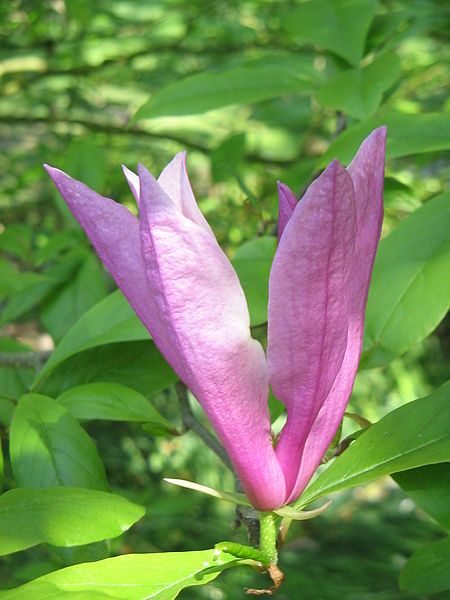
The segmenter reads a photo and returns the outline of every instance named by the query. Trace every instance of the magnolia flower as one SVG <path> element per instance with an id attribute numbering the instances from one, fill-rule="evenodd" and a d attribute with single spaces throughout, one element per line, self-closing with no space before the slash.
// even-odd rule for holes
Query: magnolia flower
<path id="1" fill-rule="evenodd" d="M 380 127 L 367 138 L 347 170 L 336 160 L 315 180 L 299 203 L 287 186 L 279 183 L 279 244 L 270 274 L 267 358 L 259 342 L 251 338 L 248 308 L 238 277 L 198 207 L 187 176 L 184 152 L 177 155 L 156 180 L 141 164 L 136 175 L 124 167 L 124 173 L 139 206 L 139 217 L 134 216 L 126 207 L 100 195 L 56 168 L 45 166 L 51 178 L 90 239 L 99 256 L 149 332 L 160 351 L 201 404 L 234 465 L 237 474 L 250 501 L 260 510 L 272 510 L 296 499 L 308 483 L 339 426 L 351 392 L 361 352 L 364 314 L 370 277 L 382 222 L 382 194 L 386 132 Z M 287 422 L 275 447 L 272 439 L 268 403 L 269 383 L 287 410 Z"/>

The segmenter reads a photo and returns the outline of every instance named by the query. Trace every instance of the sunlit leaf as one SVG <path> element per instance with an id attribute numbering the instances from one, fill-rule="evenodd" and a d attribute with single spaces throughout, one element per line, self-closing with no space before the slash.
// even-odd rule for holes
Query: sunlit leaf
<path id="1" fill-rule="evenodd" d="M 39 489 L 20 488 L 11 490 L 0 496 L 0 556 L 26 549 L 41 543 L 47 543 L 57 546 L 67 547 L 91 543 L 119 536 L 141 518 L 145 512 L 142 507 L 116 495 L 100 491 L 66 487 Z"/>

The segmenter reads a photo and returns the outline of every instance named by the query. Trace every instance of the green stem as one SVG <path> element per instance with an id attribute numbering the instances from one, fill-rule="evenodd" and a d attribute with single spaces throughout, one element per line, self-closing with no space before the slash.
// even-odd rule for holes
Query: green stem
<path id="1" fill-rule="evenodd" d="M 260 512 L 260 541 L 259 548 L 266 558 L 268 563 L 275 565 L 277 564 L 278 557 L 276 545 L 278 532 L 277 523 L 278 518 L 272 513 L 266 513 Z"/>

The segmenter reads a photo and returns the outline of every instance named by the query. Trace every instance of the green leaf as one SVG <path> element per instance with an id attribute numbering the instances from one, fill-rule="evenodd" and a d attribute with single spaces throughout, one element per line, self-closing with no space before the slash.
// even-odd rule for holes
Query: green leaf
<path id="1" fill-rule="evenodd" d="M 44 381 L 55 367 L 75 354 L 91 348 L 115 342 L 149 339 L 150 335 L 137 317 L 121 292 L 116 290 L 87 311 L 72 327 L 63 338 L 38 376 L 34 385 L 36 388 Z"/>
<path id="2" fill-rule="evenodd" d="M 197 74 L 171 84 L 157 91 L 137 112 L 133 121 L 171 115 L 187 115 L 203 113 L 215 109 L 234 104 L 248 104 L 288 94 L 312 89 L 319 76 L 314 70 L 309 59 L 294 60 L 290 57 L 285 60 L 281 57 L 273 59 L 267 58 L 247 65 L 226 70 Z"/>
<path id="3" fill-rule="evenodd" d="M 116 343 L 90 349 L 77 354 L 71 357 L 58 366 L 51 373 L 48 379 L 43 381 L 38 387 L 39 391 L 52 397 L 57 396 L 64 391 L 78 385 L 94 382 L 109 382 L 121 384 L 139 391 L 147 397 L 165 389 L 178 380 L 177 376 L 151 341 Z"/>
<path id="4" fill-rule="evenodd" d="M 429 465 L 405 471 L 395 474 L 393 478 L 405 492 L 409 496 L 410 496 L 419 507 L 424 510 L 432 517 L 443 527 L 450 530 L 450 461 L 445 463 Z"/>
<path id="5" fill-rule="evenodd" d="M 311 0 L 302 3 L 293 9 L 286 15 L 286 29 L 294 39 L 299 38 L 312 44 L 321 46 L 343 58 L 353 65 L 357 64 L 364 54 L 365 41 L 376 10 L 376 0 Z"/>
<path id="6" fill-rule="evenodd" d="M 234 176 L 239 173 L 239 167 L 245 156 L 246 138 L 246 133 L 240 133 L 226 138 L 211 154 L 212 168 L 213 177 L 215 181 L 224 181 Z"/>
<path id="7" fill-rule="evenodd" d="M 448 275 L 450 268 L 450 191 L 432 199 L 400 223 L 380 245 L 374 267 L 366 314 L 365 331 L 365 342 L 361 365 L 364 368 L 378 367 L 386 364 L 432 332 L 445 315 L 449 307 L 450 291 L 450 279 Z"/>
<path id="8" fill-rule="evenodd" d="M 10 452 L 12 469 L 17 485 L 22 487 L 41 488 L 58 486 L 81 487 L 96 489 L 107 489 L 108 486 L 103 465 L 92 440 L 74 417 L 59 403 L 45 396 L 37 394 L 29 394 L 22 397 L 15 411 L 11 427 L 10 440 Z"/>
<path id="9" fill-rule="evenodd" d="M 192 586 L 203 585 L 216 578 L 223 569 L 239 564 L 239 560 L 223 552 L 214 562 L 214 549 L 201 551 L 145 554 L 131 554 L 110 558 L 100 561 L 76 565 L 48 574 L 15 589 L 0 592 L 0 600 L 46 600 L 53 598 L 72 596 L 73 600 L 105 600 L 110 597 L 116 600 L 174 600 L 182 589 Z"/>
<path id="10" fill-rule="evenodd" d="M 428 544 L 416 551 L 408 561 L 402 571 L 399 580 L 401 589 L 408 591 L 423 594 L 443 592 L 450 589 L 450 536 L 439 541 Z"/>
<path id="11" fill-rule="evenodd" d="M 56 398 L 75 418 L 83 420 L 106 420 L 136 422 L 146 423 L 154 432 L 165 434 L 174 430 L 174 426 L 161 415 L 142 394 L 128 387 L 119 384 L 108 382 L 98 382 L 77 386 L 68 390 Z"/>
<path id="12" fill-rule="evenodd" d="M 320 159 L 317 167 L 324 167 L 332 160 L 336 158 L 346 164 L 350 162 L 363 139 L 374 129 L 385 124 L 388 128 L 387 145 L 387 155 L 388 159 L 435 151 L 446 150 L 450 148 L 450 114 L 442 113 L 430 113 L 408 114 L 389 112 L 381 112 L 368 120 L 347 129 L 334 141 Z"/>
<path id="13" fill-rule="evenodd" d="M 251 325 L 256 326 L 267 322 L 268 288 L 268 284 L 271 267 L 276 248 L 276 238 L 267 236 L 265 237 L 260 237 L 245 243 L 237 250 L 232 260 L 232 263 L 238 275 L 246 296 L 250 314 Z"/>
<path id="14" fill-rule="evenodd" d="M 45 304 L 41 312 L 41 321 L 54 340 L 58 341 L 77 320 L 90 308 L 101 300 L 106 293 L 106 281 L 104 271 L 94 255 L 88 254 L 68 283 L 56 293 L 51 295 Z"/>
<path id="15" fill-rule="evenodd" d="M 303 506 L 330 493 L 369 482 L 382 476 L 429 464 L 447 461 L 450 438 L 448 424 L 450 420 L 450 382 L 447 382 L 429 396 L 409 403 L 393 411 L 371 426 L 309 486 L 294 506 Z"/>
<path id="16" fill-rule="evenodd" d="M 116 495 L 100 491 L 65 487 L 41 489 L 40 490 L 21 488 L 11 490 L 0 496 L 0 556 L 26 549 L 41 543 L 47 543 L 57 546 L 67 547 L 92 543 L 119 536 L 143 516 L 145 511 L 142 507 Z"/>
<path id="17" fill-rule="evenodd" d="M 378 109 L 383 97 L 383 93 L 389 89 L 398 79 L 400 75 L 400 61 L 394 53 L 387 53 L 380 56 L 367 66 L 354 68 L 339 74 L 328 81 L 322 86 L 317 94 L 317 100 L 322 106 L 334 109 L 359 119 L 367 119 Z"/>
<path id="18" fill-rule="evenodd" d="M 0 367 L 0 394 L 10 399 L 19 399 L 29 388 L 35 376 L 35 370 L 32 368 Z M 31 349 L 14 339 L 5 337 L 0 337 L 0 352 L 17 353 L 30 352 Z"/>

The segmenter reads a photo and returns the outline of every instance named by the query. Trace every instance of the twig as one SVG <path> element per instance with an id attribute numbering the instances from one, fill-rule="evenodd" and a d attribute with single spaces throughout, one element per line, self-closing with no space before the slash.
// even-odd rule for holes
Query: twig
<path id="1" fill-rule="evenodd" d="M 233 473 L 234 471 L 228 456 L 223 448 L 214 436 L 202 425 L 198 422 L 193 413 L 190 405 L 186 386 L 179 381 L 175 386 L 180 406 L 182 420 L 185 430 L 193 430 L 202 440 L 220 459 Z"/>
<path id="2" fill-rule="evenodd" d="M 47 360 L 51 353 L 51 351 L 39 351 L 35 352 L 0 352 L 0 366 L 4 367 L 23 368 L 32 368 L 39 370 Z"/>
<path id="3" fill-rule="evenodd" d="M 74 118 L 67 118 L 51 116 L 20 116 L 9 114 L 0 115 L 0 123 L 32 126 L 41 124 L 50 126 L 67 125 L 79 126 L 93 132 L 104 133 L 112 135 L 143 137 L 149 139 L 157 139 L 173 141 L 188 149 L 195 150 L 204 154 L 209 154 L 214 149 L 194 141 L 185 139 L 175 134 L 168 132 L 153 132 L 137 127 L 129 127 L 126 125 L 114 125 L 110 123 L 103 123 L 86 119 Z M 295 159 L 291 160 L 279 159 L 267 159 L 254 153 L 249 153 L 245 156 L 248 160 L 262 164 L 278 166 L 285 166 L 293 163 Z"/>

